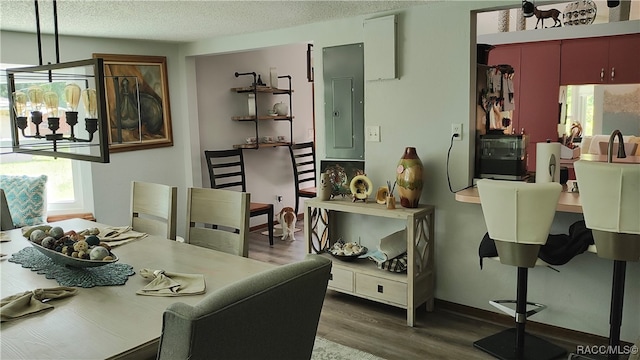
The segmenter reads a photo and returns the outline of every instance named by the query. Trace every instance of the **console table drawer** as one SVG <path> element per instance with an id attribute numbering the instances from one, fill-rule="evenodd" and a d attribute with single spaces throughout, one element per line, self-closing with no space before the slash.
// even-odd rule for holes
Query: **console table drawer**
<path id="1" fill-rule="evenodd" d="M 355 292 L 364 296 L 407 306 L 407 284 L 364 274 L 356 273 L 356 290 Z"/>
<path id="2" fill-rule="evenodd" d="M 352 271 L 336 267 L 333 267 L 331 271 L 331 276 L 327 286 L 343 290 L 350 292 L 353 292 L 353 273 Z"/>

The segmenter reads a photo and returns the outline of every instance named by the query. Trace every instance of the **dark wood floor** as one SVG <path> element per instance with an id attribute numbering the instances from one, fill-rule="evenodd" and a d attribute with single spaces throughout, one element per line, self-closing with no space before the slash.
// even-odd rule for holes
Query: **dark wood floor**
<path id="1" fill-rule="evenodd" d="M 318 329 L 318 335 L 329 340 L 368 352 L 388 360 L 427 359 L 492 359 L 494 358 L 472 346 L 474 341 L 501 331 L 509 327 L 504 325 L 446 309 L 445 303 L 436 301 L 435 312 L 426 312 L 423 305 L 417 312 L 416 324 L 414 328 L 406 326 L 406 310 L 332 291 L 328 289 Z M 302 231 L 296 233 L 296 241 L 282 241 L 276 237 L 273 248 L 269 246 L 267 237 L 256 231 L 251 234 L 249 257 L 255 259 L 276 264 L 284 264 L 303 259 L 306 251 Z M 577 336 L 558 338 L 549 338 L 549 333 L 537 334 L 570 351 L 575 351 L 577 345 L 594 344 L 593 339 Z"/>

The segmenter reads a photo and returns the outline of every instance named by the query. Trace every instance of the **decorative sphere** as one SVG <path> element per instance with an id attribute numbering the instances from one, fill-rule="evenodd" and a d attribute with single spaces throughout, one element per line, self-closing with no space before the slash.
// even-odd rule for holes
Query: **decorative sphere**
<path id="1" fill-rule="evenodd" d="M 100 239 L 96 236 L 94 235 L 90 235 L 86 237 L 85 240 L 90 247 L 93 246 L 97 245 L 100 243 Z"/>
<path id="2" fill-rule="evenodd" d="M 46 236 L 45 232 L 43 230 L 37 229 L 35 231 L 34 229 L 30 235 L 30 240 L 35 243 L 40 244 L 42 243 L 42 241 Z"/>
<path id="3" fill-rule="evenodd" d="M 55 244 L 55 240 L 53 237 L 47 236 L 42 240 L 41 245 L 46 248 L 51 249 L 53 248 Z"/>
<path id="4" fill-rule="evenodd" d="M 53 227 L 49 230 L 49 236 L 51 236 L 57 239 L 61 238 L 64 234 L 64 230 L 60 227 L 57 226 Z"/>
<path id="5" fill-rule="evenodd" d="M 74 243 L 73 247 L 75 251 L 79 252 L 84 251 L 84 252 L 88 251 L 88 246 L 87 242 L 82 240 L 75 243 Z"/>
<path id="6" fill-rule="evenodd" d="M 109 251 L 103 247 L 99 246 L 95 246 L 89 253 L 91 261 L 92 260 L 102 260 L 106 257 L 109 256 Z"/>

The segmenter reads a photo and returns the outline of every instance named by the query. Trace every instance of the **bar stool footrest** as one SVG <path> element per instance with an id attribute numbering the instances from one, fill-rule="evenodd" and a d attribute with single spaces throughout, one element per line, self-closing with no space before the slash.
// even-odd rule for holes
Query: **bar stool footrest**
<path id="1" fill-rule="evenodd" d="M 508 315 L 515 318 L 516 314 L 515 310 L 508 307 L 502 304 L 516 304 L 516 300 L 489 300 L 489 304 L 495 307 Z M 543 304 L 535 303 L 531 302 L 527 302 L 527 306 L 535 307 L 525 313 L 527 318 L 547 308 L 547 306 Z"/>

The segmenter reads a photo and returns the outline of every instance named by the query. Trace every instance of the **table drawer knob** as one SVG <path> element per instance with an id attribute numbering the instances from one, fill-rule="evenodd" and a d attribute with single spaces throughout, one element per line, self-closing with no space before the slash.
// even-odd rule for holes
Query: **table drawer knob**
<path id="1" fill-rule="evenodd" d="M 381 293 L 385 292 L 383 290 L 383 285 L 377 285 L 377 292 Z"/>

